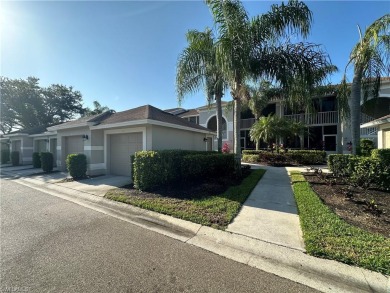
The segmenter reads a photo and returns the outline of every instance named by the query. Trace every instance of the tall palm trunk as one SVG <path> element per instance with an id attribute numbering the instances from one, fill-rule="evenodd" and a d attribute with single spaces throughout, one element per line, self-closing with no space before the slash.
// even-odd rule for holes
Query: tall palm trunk
<path id="1" fill-rule="evenodd" d="M 356 149 L 360 142 L 360 116 L 361 108 L 360 110 L 361 94 L 361 88 L 362 70 L 359 68 L 355 68 L 353 80 L 351 90 L 351 124 L 352 146 L 352 153 L 356 155 Z"/>
<path id="2" fill-rule="evenodd" d="M 221 103 L 222 95 L 216 95 L 215 98 L 216 102 L 217 120 L 217 146 L 218 152 L 221 152 L 222 150 L 222 107 Z"/>
<path id="3" fill-rule="evenodd" d="M 256 140 L 256 150 L 259 150 L 260 148 L 260 139 Z M 260 116 L 256 113 L 254 114 L 255 118 L 255 123 L 258 121 L 259 117 Z"/>
<path id="4" fill-rule="evenodd" d="M 241 147 L 240 140 L 241 142 L 240 131 L 241 106 L 241 102 L 242 101 L 237 98 L 233 97 L 234 99 L 234 115 L 233 119 L 234 129 L 234 143 L 235 163 L 235 167 L 237 176 L 241 176 Z"/>

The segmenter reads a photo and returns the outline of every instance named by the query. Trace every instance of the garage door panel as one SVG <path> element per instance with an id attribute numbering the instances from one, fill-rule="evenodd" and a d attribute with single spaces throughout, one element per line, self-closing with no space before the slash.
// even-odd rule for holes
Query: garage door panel
<path id="1" fill-rule="evenodd" d="M 134 153 L 143 149 L 142 142 L 142 133 L 127 133 L 125 134 L 117 134 L 111 135 L 110 140 L 110 170 L 111 174 L 127 176 L 131 176 L 130 160 L 130 156 L 134 154 Z"/>

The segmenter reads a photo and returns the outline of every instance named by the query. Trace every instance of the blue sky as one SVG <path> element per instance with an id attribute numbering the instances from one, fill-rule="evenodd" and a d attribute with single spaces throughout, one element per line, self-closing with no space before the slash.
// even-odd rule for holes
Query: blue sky
<path id="1" fill-rule="evenodd" d="M 178 106 L 175 90 L 175 75 L 177 58 L 186 45 L 185 34 L 189 29 L 203 30 L 206 26 L 213 27 L 211 15 L 207 6 L 201 1 L 164 1 L 80 2 L 76 1 L 16 2 L 1 1 L 0 11 L 1 75 L 11 78 L 26 78 L 30 76 L 39 77 L 41 86 L 57 83 L 72 86 L 83 94 L 84 106 L 92 106 L 92 101 L 97 100 L 102 104 L 119 111 L 147 104 L 164 109 Z M 349 54 L 353 46 L 358 40 L 357 24 L 363 29 L 383 15 L 390 12 L 390 1 L 308 1 L 307 4 L 312 11 L 314 20 L 311 33 L 307 41 L 322 45 L 340 71 L 331 77 L 331 83 L 338 83 L 346 66 Z M 245 1 L 244 5 L 251 16 L 268 11 L 271 4 L 281 2 L 257 1 Z M 197 94 L 187 96 L 182 106 L 186 108 L 198 107 L 205 104 L 203 90 Z M 224 100 L 230 100 L 230 96 L 226 96 Z"/>

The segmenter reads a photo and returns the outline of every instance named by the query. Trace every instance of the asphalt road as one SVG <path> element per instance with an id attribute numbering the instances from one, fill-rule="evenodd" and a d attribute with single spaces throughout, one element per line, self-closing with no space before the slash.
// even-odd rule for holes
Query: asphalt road
<path id="1" fill-rule="evenodd" d="M 314 292 L 315 290 L 254 268 L 235 262 L 193 246 L 173 239 L 78 205 L 15 183 L 10 180 L 1 179 L 0 183 L 1 227 L 0 236 L 1 242 L 0 261 L 1 269 L 0 292 Z"/>

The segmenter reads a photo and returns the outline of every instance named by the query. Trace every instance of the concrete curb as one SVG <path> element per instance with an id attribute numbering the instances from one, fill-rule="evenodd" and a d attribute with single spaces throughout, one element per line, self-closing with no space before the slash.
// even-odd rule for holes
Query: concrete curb
<path id="1" fill-rule="evenodd" d="M 390 293 L 390 279 L 382 274 L 330 260 L 322 259 L 310 256 L 301 251 L 270 243 L 233 233 L 215 229 L 165 215 L 135 207 L 130 205 L 109 200 L 105 198 L 71 189 L 53 184 L 49 184 L 29 178 L 13 179 L 18 183 L 57 197 L 67 200 L 144 228 L 178 240 L 204 249 L 233 260 L 308 286 L 323 292 L 367 292 Z"/>

